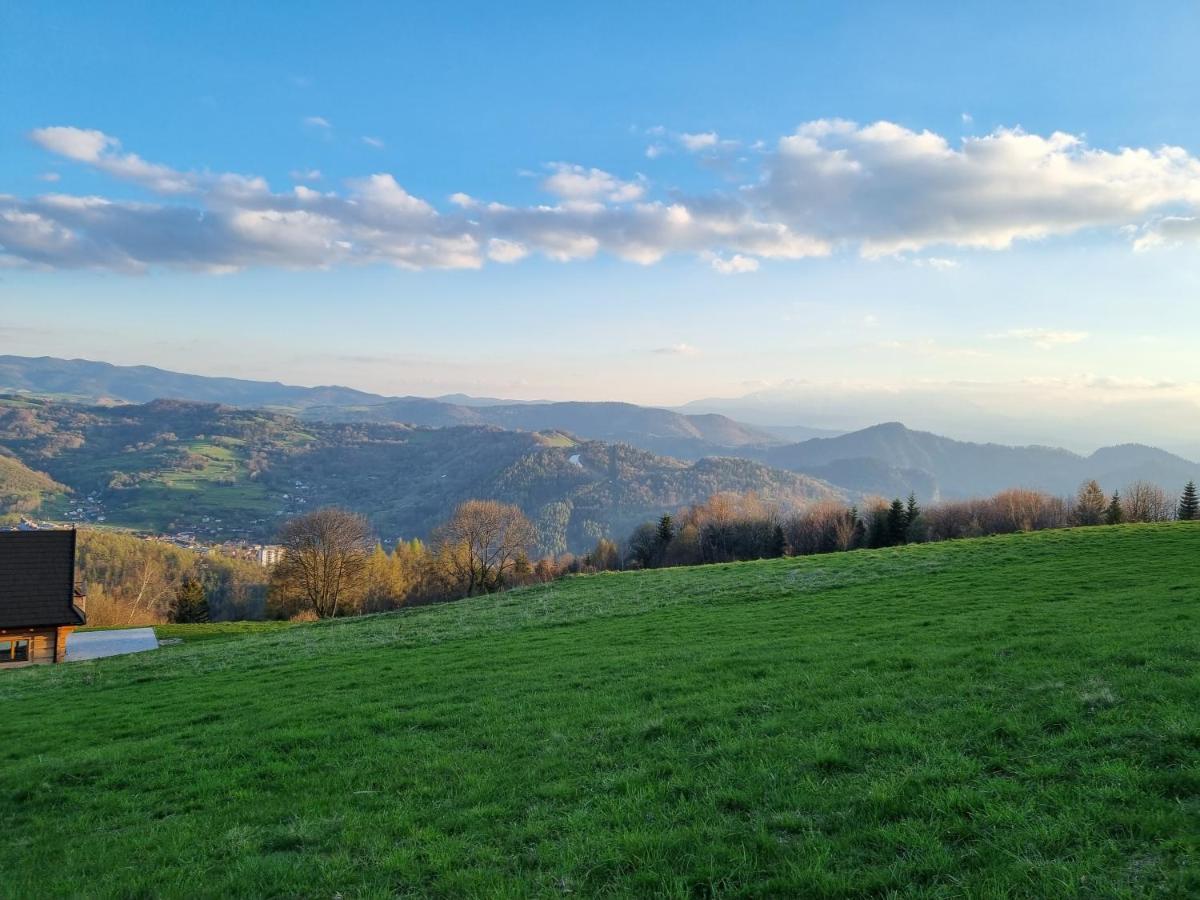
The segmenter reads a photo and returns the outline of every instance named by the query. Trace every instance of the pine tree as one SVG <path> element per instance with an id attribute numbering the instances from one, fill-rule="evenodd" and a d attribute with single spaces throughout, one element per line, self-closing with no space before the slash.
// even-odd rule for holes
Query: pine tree
<path id="1" fill-rule="evenodd" d="M 1121 503 L 1119 492 L 1114 492 L 1105 514 L 1105 520 L 1106 524 L 1111 525 L 1121 524 L 1124 520 L 1124 512 Z"/>
<path id="2" fill-rule="evenodd" d="M 1189 481 L 1185 487 L 1178 504 L 1178 519 L 1188 521 L 1200 519 L 1200 501 L 1194 481 Z"/>
<path id="3" fill-rule="evenodd" d="M 905 515 L 906 519 L 905 536 L 905 542 L 912 540 L 917 540 L 917 525 L 921 515 L 921 510 L 914 492 L 910 492 L 907 501 Z"/>
<path id="4" fill-rule="evenodd" d="M 887 531 L 888 545 L 893 546 L 905 543 L 908 523 L 906 505 L 897 497 L 892 503 L 887 512 Z"/>
<path id="5" fill-rule="evenodd" d="M 774 527 L 768 550 L 768 558 L 778 558 L 785 555 L 787 547 L 786 537 L 781 525 L 777 523 Z"/>
<path id="6" fill-rule="evenodd" d="M 907 525 L 911 527 L 917 520 L 921 514 L 921 510 L 919 506 L 914 492 L 911 491 L 907 499 L 906 514 Z"/>
<path id="7" fill-rule="evenodd" d="M 657 538 L 660 545 L 665 548 L 673 539 L 675 535 L 674 523 L 670 514 L 665 514 L 660 518 L 657 528 Z"/>
<path id="8" fill-rule="evenodd" d="M 205 590 L 201 582 L 189 576 L 184 579 L 176 593 L 172 614 L 173 622 L 191 624 L 208 622 L 210 613 Z"/>

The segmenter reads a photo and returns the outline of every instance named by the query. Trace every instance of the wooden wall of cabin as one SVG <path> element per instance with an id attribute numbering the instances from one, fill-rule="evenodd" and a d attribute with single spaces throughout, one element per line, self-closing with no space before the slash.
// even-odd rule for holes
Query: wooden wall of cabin
<path id="1" fill-rule="evenodd" d="M 74 631 L 72 627 L 45 627 L 41 628 L 18 628 L 0 629 L 0 641 L 31 640 L 30 655 L 28 662 L 10 663 L 0 663 L 0 669 L 58 662 L 62 662 L 65 657 L 67 635 Z"/>

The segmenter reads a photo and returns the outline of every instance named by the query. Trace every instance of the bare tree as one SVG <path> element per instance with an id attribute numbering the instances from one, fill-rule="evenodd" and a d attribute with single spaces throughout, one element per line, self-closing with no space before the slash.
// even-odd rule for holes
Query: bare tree
<path id="1" fill-rule="evenodd" d="M 468 596 L 496 591 L 503 587 L 519 561 L 526 556 L 528 546 L 534 542 L 536 534 L 532 525 L 518 507 L 488 500 L 470 500 L 460 505 L 450 520 L 440 527 L 437 532 L 438 558 L 447 577 Z"/>
<path id="2" fill-rule="evenodd" d="M 341 607 L 348 605 L 363 587 L 371 545 L 368 525 L 362 516 L 337 508 L 324 508 L 289 521 L 281 529 L 279 541 L 284 548 L 283 558 L 279 565 L 278 579 L 320 618 L 335 617 Z"/>
<path id="3" fill-rule="evenodd" d="M 1130 522 L 1158 522 L 1172 519 L 1175 511 L 1173 502 L 1169 500 L 1162 488 L 1147 481 L 1135 481 L 1123 490 L 1121 495 L 1125 521 Z"/>

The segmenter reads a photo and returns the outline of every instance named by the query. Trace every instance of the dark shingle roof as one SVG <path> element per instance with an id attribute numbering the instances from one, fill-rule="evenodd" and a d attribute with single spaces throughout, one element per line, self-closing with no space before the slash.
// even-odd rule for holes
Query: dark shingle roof
<path id="1" fill-rule="evenodd" d="M 74 580 L 75 530 L 40 530 L 0 532 L 0 627 L 15 627 L 83 624 L 83 620 L 73 604 Z"/>

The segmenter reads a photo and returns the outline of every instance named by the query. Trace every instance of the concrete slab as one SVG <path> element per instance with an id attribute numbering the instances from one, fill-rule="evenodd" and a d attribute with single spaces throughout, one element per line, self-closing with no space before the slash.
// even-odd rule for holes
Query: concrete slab
<path id="1" fill-rule="evenodd" d="M 68 635 L 65 661 L 69 662 L 94 659 L 157 649 L 159 645 L 153 628 L 132 628 L 115 630 L 75 633 Z"/>

